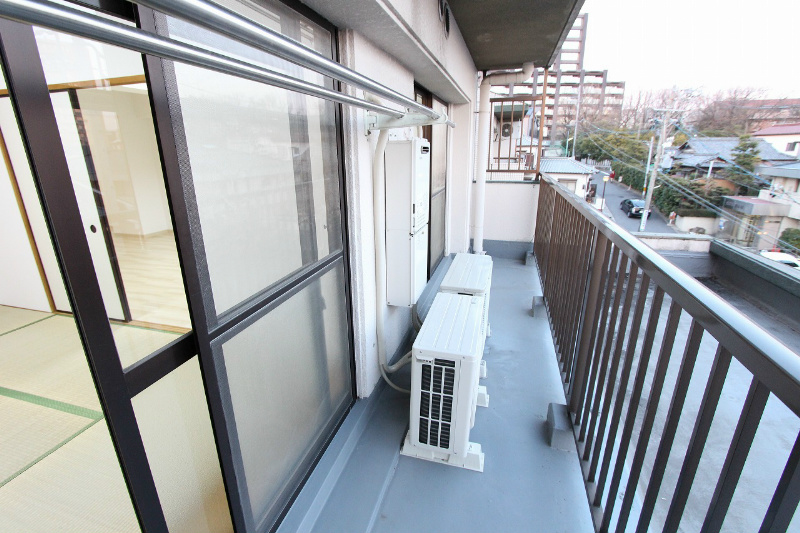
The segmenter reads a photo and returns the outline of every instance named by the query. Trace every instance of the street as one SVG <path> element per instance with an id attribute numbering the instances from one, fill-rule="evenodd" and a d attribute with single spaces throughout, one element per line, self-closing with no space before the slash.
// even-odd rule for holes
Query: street
<path id="1" fill-rule="evenodd" d="M 621 202 L 627 198 L 641 198 L 640 192 L 633 190 L 628 190 L 627 186 L 618 184 L 612 180 L 605 183 L 601 182 L 598 184 L 597 193 L 598 198 L 602 197 L 604 184 L 606 186 L 605 195 L 608 214 L 621 226 L 629 232 L 639 232 L 640 218 L 628 218 L 624 212 L 619 207 Z M 652 206 L 652 215 L 647 221 L 645 232 L 650 233 L 672 233 L 676 230 L 666 222 L 668 214 L 664 215 L 661 214 Z"/>

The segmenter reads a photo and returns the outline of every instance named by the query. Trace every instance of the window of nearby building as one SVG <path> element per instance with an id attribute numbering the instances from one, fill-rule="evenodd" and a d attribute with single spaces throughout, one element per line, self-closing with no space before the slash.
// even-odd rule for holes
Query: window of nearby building
<path id="1" fill-rule="evenodd" d="M 792 142 L 788 143 L 786 148 L 786 152 L 792 152 L 796 150 L 798 145 L 798 142 Z"/>

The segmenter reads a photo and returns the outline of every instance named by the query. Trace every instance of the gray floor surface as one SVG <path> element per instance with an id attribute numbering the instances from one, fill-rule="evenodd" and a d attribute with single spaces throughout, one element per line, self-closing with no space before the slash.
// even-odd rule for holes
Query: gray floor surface
<path id="1" fill-rule="evenodd" d="M 314 531 L 381 532 L 433 531 L 440 532 L 539 532 L 590 533 L 593 529 L 577 453 L 574 449 L 567 452 L 550 448 L 546 441 L 545 426 L 548 403 L 565 403 L 547 318 L 543 306 L 534 318 L 531 312 L 531 297 L 541 294 L 536 269 L 511 260 L 495 259 L 490 308 L 492 335 L 487 342 L 488 377 L 483 381 L 490 395 L 489 408 L 479 408 L 470 440 L 481 444 L 485 455 L 485 470 L 480 473 L 398 455 L 408 425 L 408 397 L 387 389 L 383 390 L 373 415 L 314 524 Z"/>

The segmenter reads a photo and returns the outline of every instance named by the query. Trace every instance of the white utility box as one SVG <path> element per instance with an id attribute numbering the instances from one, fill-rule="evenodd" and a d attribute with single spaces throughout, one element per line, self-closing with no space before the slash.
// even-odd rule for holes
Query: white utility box
<path id="1" fill-rule="evenodd" d="M 481 332 L 481 323 L 483 319 L 483 297 L 438 292 L 412 348 L 412 374 L 410 408 L 410 428 L 400 452 L 405 455 L 483 472 L 484 457 L 480 445 L 469 441 L 469 435 L 474 419 L 474 407 L 478 394 L 480 369 L 485 340 Z"/>
<path id="2" fill-rule="evenodd" d="M 426 139 L 415 138 L 409 140 L 389 141 L 385 153 L 386 202 L 386 246 L 387 304 L 395 306 L 414 306 L 427 282 L 428 227 L 430 194 L 430 145 Z"/>
<path id="3" fill-rule="evenodd" d="M 386 186 L 386 230 L 402 230 L 409 234 L 414 233 L 429 223 L 430 181 L 430 143 L 422 137 L 408 140 L 389 141 L 385 152 Z"/>
<path id="4" fill-rule="evenodd" d="M 409 307 L 415 304 L 419 298 L 427 282 L 428 225 L 412 234 L 399 230 L 387 230 L 386 237 L 387 304 L 394 306 L 404 306 Z"/>

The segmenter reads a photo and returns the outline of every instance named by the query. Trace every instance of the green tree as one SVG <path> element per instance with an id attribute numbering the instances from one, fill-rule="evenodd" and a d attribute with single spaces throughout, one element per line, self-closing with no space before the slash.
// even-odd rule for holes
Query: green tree
<path id="1" fill-rule="evenodd" d="M 760 184 L 753 176 L 757 164 L 761 162 L 761 158 L 759 157 L 758 142 L 747 135 L 740 136 L 739 142 L 732 152 L 733 161 L 734 165 L 727 169 L 725 173 L 728 178 L 733 182 L 740 185 L 739 194 L 752 195 L 757 195 L 760 188 Z"/>
<path id="2" fill-rule="evenodd" d="M 795 229 L 791 228 L 783 231 L 780 236 L 779 240 L 795 248 L 796 249 L 800 249 L 800 229 Z"/>
<path id="3" fill-rule="evenodd" d="M 673 141 L 672 146 L 677 147 L 681 146 L 682 145 L 687 141 L 688 141 L 689 137 L 688 135 L 682 132 L 678 132 L 674 137 Z"/>
<path id="4" fill-rule="evenodd" d="M 576 157 L 580 159 L 587 157 L 598 161 L 611 160 L 618 160 L 636 166 L 643 166 L 647 159 L 648 147 L 646 143 L 648 136 L 637 140 L 635 134 L 624 132 L 607 133 L 596 133 L 579 136 L 576 147 Z"/>
<path id="5" fill-rule="evenodd" d="M 720 187 L 712 187 L 707 190 L 704 183 L 697 181 L 692 181 L 682 178 L 671 178 L 671 182 L 701 198 L 704 202 L 699 201 L 693 196 L 686 193 L 667 183 L 661 183 L 653 192 L 653 202 L 662 213 L 668 214 L 674 211 L 689 209 L 708 209 L 706 202 L 718 207 L 722 205 L 724 196 L 730 193 L 727 189 Z"/>

